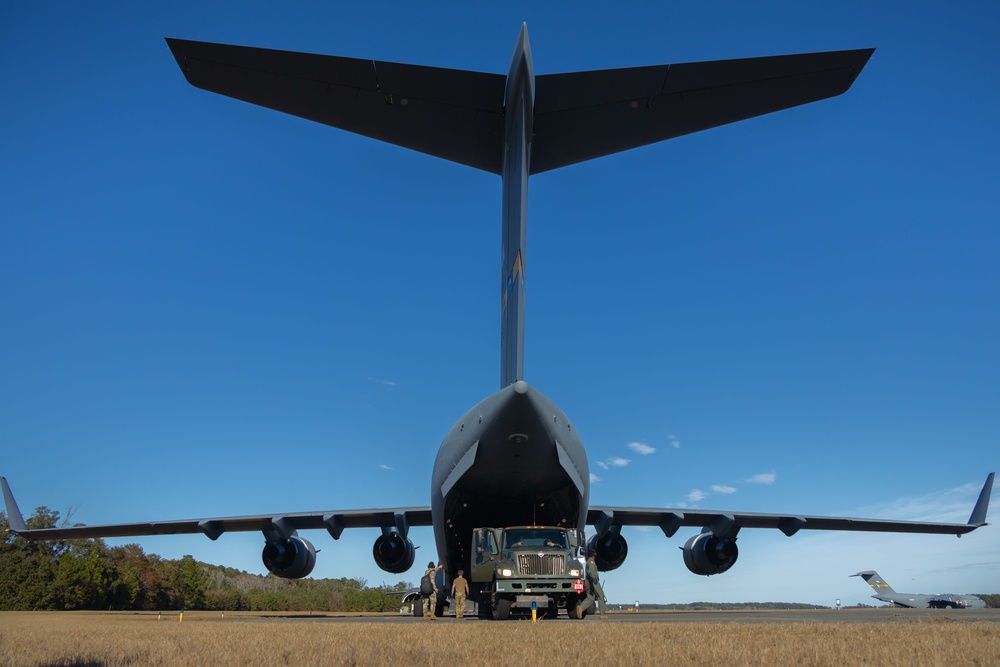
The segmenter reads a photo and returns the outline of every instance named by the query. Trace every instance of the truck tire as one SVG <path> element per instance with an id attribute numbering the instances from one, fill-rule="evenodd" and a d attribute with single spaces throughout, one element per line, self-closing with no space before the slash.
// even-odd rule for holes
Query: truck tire
<path id="1" fill-rule="evenodd" d="M 497 598 L 494 604 L 493 619 L 501 621 L 510 619 L 511 600 L 504 598 Z"/>
<path id="2" fill-rule="evenodd" d="M 413 608 L 412 612 L 414 617 L 420 618 L 423 614 L 423 599 L 420 597 L 416 597 L 413 603 Z"/>

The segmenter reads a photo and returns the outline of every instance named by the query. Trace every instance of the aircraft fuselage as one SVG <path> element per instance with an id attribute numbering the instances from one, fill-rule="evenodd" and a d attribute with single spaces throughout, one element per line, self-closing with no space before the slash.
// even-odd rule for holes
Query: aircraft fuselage
<path id="1" fill-rule="evenodd" d="M 473 529 L 480 526 L 551 525 L 583 530 L 589 505 L 589 468 L 583 444 L 571 422 L 553 402 L 523 381 L 518 381 L 487 398 L 468 411 L 451 429 L 441 445 L 433 470 L 431 493 L 432 520 L 438 554 L 451 576 L 459 569 L 470 571 L 470 544 Z"/>

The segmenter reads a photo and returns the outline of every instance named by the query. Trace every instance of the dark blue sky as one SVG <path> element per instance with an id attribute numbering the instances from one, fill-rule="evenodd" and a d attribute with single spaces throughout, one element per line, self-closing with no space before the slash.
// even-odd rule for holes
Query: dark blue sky
<path id="1" fill-rule="evenodd" d="M 985 475 L 997 467 L 1000 420 L 1000 231 L 997 221 L 1000 8 L 994 3 L 642 3 L 625 12 L 592 2 L 551 10 L 532 3 L 375 6 L 362 3 L 179 3 L 148 6 L 132 3 L 5 4 L 0 10 L 0 66 L 5 84 L 0 107 L 0 465 L 25 509 L 45 504 L 86 523 L 429 503 L 429 475 L 438 444 L 455 419 L 498 386 L 499 179 L 494 176 L 193 89 L 185 82 L 162 39 L 166 36 L 505 73 L 521 22 L 528 22 L 536 74 L 877 46 L 877 51 L 851 90 L 839 98 L 539 175 L 530 184 L 525 378 L 566 410 L 589 447 L 594 503 L 965 520 Z M 675 538 L 632 530 L 629 561 L 606 578 L 611 599 L 861 601 L 868 593 L 851 573 L 875 568 L 902 590 L 906 581 L 959 592 L 1000 590 L 1000 533 L 990 527 L 965 538 L 741 534 L 741 561 L 725 577 L 698 578 L 684 570 Z M 261 571 L 259 536 L 233 534 L 212 543 L 202 537 L 142 539 L 147 550 Z M 335 543 L 325 534 L 309 535 L 322 550 L 315 575 L 394 581 L 370 561 L 375 531 L 355 531 Z M 434 557 L 430 532 L 417 531 L 419 561 Z"/>

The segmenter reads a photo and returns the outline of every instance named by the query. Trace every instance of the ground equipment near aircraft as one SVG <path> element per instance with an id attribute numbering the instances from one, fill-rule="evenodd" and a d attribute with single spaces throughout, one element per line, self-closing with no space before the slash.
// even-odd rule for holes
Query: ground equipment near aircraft
<path id="1" fill-rule="evenodd" d="M 582 533 L 576 530 L 544 526 L 517 526 L 505 528 L 480 527 L 473 530 L 472 545 L 473 556 L 470 581 L 473 594 L 479 604 L 480 616 L 503 620 L 508 619 L 513 611 L 528 612 L 534 605 L 543 617 L 554 618 L 560 609 L 565 609 L 571 618 L 576 618 L 574 611 L 582 596 L 585 571 Z"/>

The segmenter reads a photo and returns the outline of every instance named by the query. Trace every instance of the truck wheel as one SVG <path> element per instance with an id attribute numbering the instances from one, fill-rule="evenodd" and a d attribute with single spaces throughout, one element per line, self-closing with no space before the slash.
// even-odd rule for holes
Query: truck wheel
<path id="1" fill-rule="evenodd" d="M 507 620 L 510 618 L 511 600 L 504 598 L 499 598 L 495 601 L 493 615 L 494 620 Z"/>
<path id="2" fill-rule="evenodd" d="M 414 599 L 412 611 L 413 616 L 418 618 L 422 617 L 423 611 L 423 599 L 419 597 Z"/>
<path id="3" fill-rule="evenodd" d="M 571 599 L 567 601 L 566 610 L 569 618 L 574 620 L 578 620 L 576 614 L 579 601 L 575 599 Z"/>

